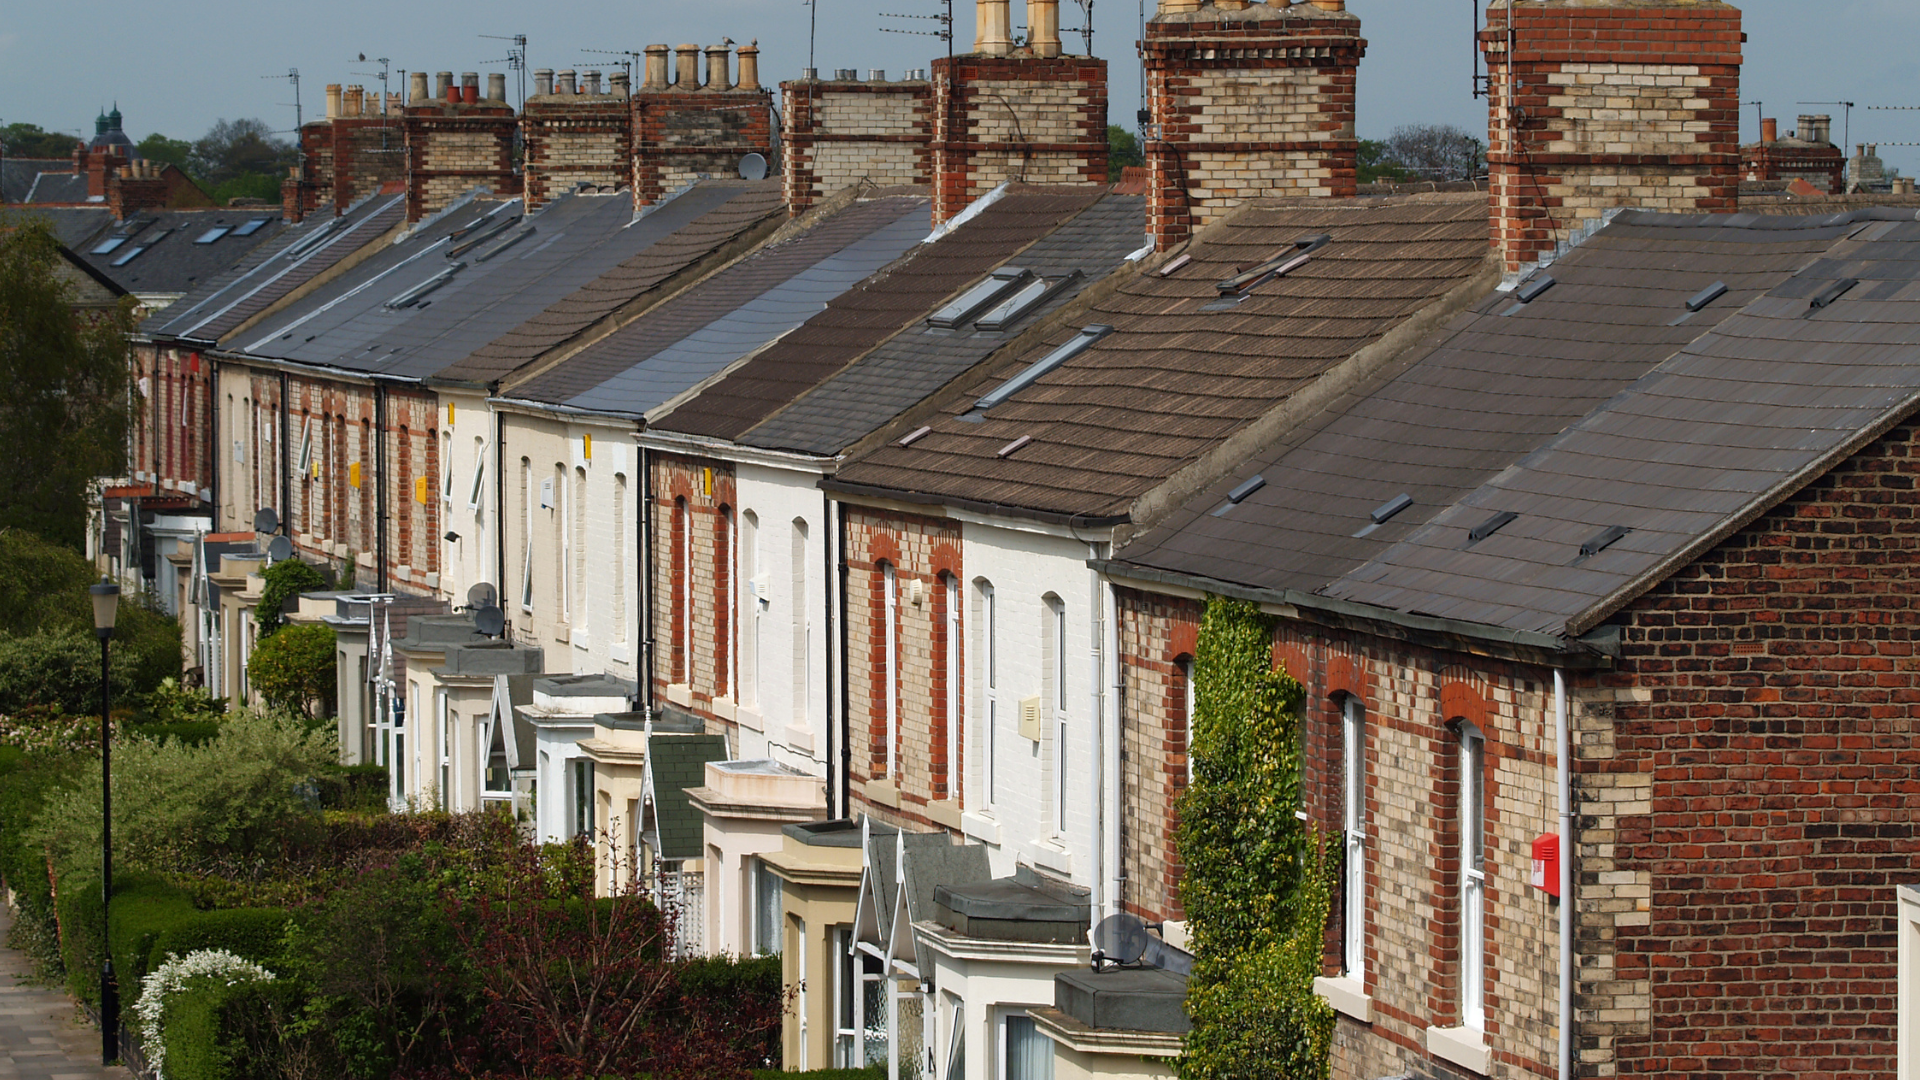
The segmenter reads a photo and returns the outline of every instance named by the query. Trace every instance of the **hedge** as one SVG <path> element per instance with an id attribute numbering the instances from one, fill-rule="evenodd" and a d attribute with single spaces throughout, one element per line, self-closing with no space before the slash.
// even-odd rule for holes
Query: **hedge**
<path id="1" fill-rule="evenodd" d="M 824 1069 L 801 1072 L 789 1072 L 778 1070 L 753 1070 L 751 1080 L 884 1080 L 886 1070 L 884 1065 L 875 1065 L 865 1068 L 848 1068 Z"/>
<path id="2" fill-rule="evenodd" d="M 220 725 L 217 721 L 161 721 L 157 722 L 129 722 L 121 725 L 121 730 L 128 735 L 144 737 L 163 742 L 169 739 L 176 739 L 189 746 L 200 746 L 211 740 L 218 734 Z"/>
<path id="3" fill-rule="evenodd" d="M 168 1080 L 224 1080 L 281 1075 L 290 1055 L 311 1064 L 308 1040 L 297 1038 L 294 1046 L 287 1043 L 288 1030 L 306 1006 L 306 991 L 292 983 L 278 979 L 273 982 L 248 981 L 230 985 L 212 980 L 193 985 L 172 1000 L 165 1021 L 165 1072 Z"/>
<path id="4" fill-rule="evenodd" d="M 199 949 L 221 948 L 258 963 L 269 964 L 277 955 L 288 912 L 274 907 L 202 911 L 194 907 L 189 893 L 152 874 L 132 873 L 116 879 L 110 940 L 115 973 L 124 1005 L 138 1000 L 140 981 L 171 953 L 181 955 Z M 69 993 L 89 1004 L 98 1006 L 98 978 L 101 959 L 101 909 L 97 876 L 75 874 L 61 880 L 58 906 L 61 932 L 61 954 L 66 967 Z"/>

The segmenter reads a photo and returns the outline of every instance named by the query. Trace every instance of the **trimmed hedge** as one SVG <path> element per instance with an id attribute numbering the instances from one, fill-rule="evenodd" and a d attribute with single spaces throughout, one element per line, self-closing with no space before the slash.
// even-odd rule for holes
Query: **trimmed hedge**
<path id="1" fill-rule="evenodd" d="M 384 766 L 373 764 L 339 767 L 315 779 L 320 805 L 326 810 L 385 812 L 389 789 L 388 769 Z"/>
<path id="2" fill-rule="evenodd" d="M 257 908 L 202 911 L 194 907 L 189 893 L 152 874 L 132 873 L 116 879 L 110 942 L 115 974 L 123 1003 L 129 1005 L 139 997 L 141 980 L 171 954 L 182 955 L 200 949 L 222 948 L 251 961 L 269 965 L 276 958 L 288 915 L 282 908 Z M 74 874 L 61 881 L 59 904 L 62 958 L 66 966 L 68 991 L 75 997 L 97 1007 L 101 944 L 102 913 L 97 876 Z"/>
<path id="3" fill-rule="evenodd" d="M 122 724 L 122 731 L 127 735 L 144 737 L 163 742 L 169 739 L 176 739 L 187 745 L 198 746 L 210 741 L 218 734 L 220 725 L 217 721 L 159 721 L 155 722 L 130 722 Z"/>

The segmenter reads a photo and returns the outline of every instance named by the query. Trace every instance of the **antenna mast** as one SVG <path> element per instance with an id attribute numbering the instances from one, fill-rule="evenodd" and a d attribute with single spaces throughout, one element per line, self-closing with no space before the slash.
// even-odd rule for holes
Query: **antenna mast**
<path id="1" fill-rule="evenodd" d="M 1798 105 L 1818 105 L 1841 106 L 1846 110 L 1844 115 L 1843 128 L 1843 152 L 1852 145 L 1850 135 L 1850 113 L 1856 103 L 1849 101 L 1800 101 Z"/>
<path id="2" fill-rule="evenodd" d="M 505 59 L 485 61 L 481 63 L 506 63 L 511 71 L 517 72 L 517 84 L 521 109 L 524 109 L 526 95 L 527 37 L 524 33 L 508 36 L 478 34 L 482 39 L 507 41 L 511 43 Z"/>

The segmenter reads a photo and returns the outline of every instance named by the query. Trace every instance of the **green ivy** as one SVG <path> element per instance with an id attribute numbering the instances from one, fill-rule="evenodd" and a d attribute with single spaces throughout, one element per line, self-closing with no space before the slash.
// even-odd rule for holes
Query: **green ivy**
<path id="1" fill-rule="evenodd" d="M 1195 708 L 1191 724 L 1193 781 L 1178 801 L 1176 842 L 1185 867 L 1180 892 L 1196 957 L 1186 1004 L 1193 1025 L 1176 1066 L 1183 1080 L 1325 1080 L 1329 1072 L 1334 1013 L 1313 991 L 1331 897 L 1330 871 L 1319 834 L 1295 815 L 1301 803 L 1301 684 L 1271 663 L 1272 621 L 1251 603 L 1214 597 L 1209 600 L 1197 643 L 1194 665 Z"/>
<path id="2" fill-rule="evenodd" d="M 284 624 L 283 607 L 288 600 L 302 593 L 326 588 L 327 582 L 325 576 L 315 568 L 297 559 L 286 559 L 267 567 L 262 574 L 265 583 L 255 608 L 255 621 L 259 627 L 261 639 L 270 636 Z"/>

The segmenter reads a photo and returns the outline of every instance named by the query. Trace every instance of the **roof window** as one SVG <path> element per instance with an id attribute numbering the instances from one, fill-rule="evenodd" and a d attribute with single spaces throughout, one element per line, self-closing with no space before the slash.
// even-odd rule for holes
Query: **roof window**
<path id="1" fill-rule="evenodd" d="M 928 325 L 948 329 L 959 327 L 1000 302 L 1008 293 L 1026 283 L 1032 276 L 1027 270 L 1014 267 L 1002 267 L 927 318 Z"/>
<path id="2" fill-rule="evenodd" d="M 1223 295 L 1244 294 L 1268 280 L 1285 275 L 1307 263 L 1314 252 L 1331 243 L 1332 239 L 1329 234 L 1315 234 L 1298 239 L 1287 249 L 1270 259 L 1215 284 L 1216 290 Z"/>
<path id="3" fill-rule="evenodd" d="M 998 332 L 1014 324 L 1053 297 L 1058 291 L 1083 277 L 1082 271 L 1076 269 L 1066 276 L 1052 279 L 1033 278 L 1022 285 L 1006 298 L 978 318 L 975 324 L 976 329 L 989 332 Z"/>
<path id="4" fill-rule="evenodd" d="M 326 237 L 338 222 L 343 219 L 331 218 L 321 223 L 315 231 L 296 242 L 288 248 L 285 254 L 288 259 L 298 258 L 316 247 L 322 238 Z"/>
<path id="5" fill-rule="evenodd" d="M 219 225 L 208 229 L 195 239 L 194 243 L 198 245 L 212 244 L 232 231 L 231 226 Z"/>
<path id="6" fill-rule="evenodd" d="M 124 244 L 129 237 L 124 235 L 116 235 L 107 238 L 91 250 L 90 254 L 97 255 L 109 254 Z"/>
<path id="7" fill-rule="evenodd" d="M 253 218 L 233 229 L 233 235 L 243 237 L 252 235 L 268 224 L 271 218 Z"/>
<path id="8" fill-rule="evenodd" d="M 148 249 L 148 245 L 139 245 L 129 250 L 111 263 L 111 267 L 120 267 L 128 264 Z"/>
<path id="9" fill-rule="evenodd" d="M 1723 295 L 1728 291 L 1727 285 L 1721 281 L 1716 281 L 1686 300 L 1685 305 L 1688 312 L 1692 313 L 1700 311 Z"/>
<path id="10" fill-rule="evenodd" d="M 505 219 L 469 236 L 470 229 L 463 230 L 454 236 L 460 241 L 448 249 L 447 258 L 456 259 L 468 253 L 481 244 L 499 235 L 518 221 L 519 216 L 507 216 Z"/>
<path id="11" fill-rule="evenodd" d="M 484 262 L 496 256 L 537 231 L 535 226 L 529 225 L 515 231 L 478 254 L 474 258 L 474 262 Z"/>
<path id="12" fill-rule="evenodd" d="M 983 418 L 977 415 L 996 406 L 1079 354 L 1112 331 L 1111 325 L 1095 324 L 1083 328 L 1078 334 L 990 392 L 977 400 L 967 414 L 959 418 L 977 423 Z"/>
<path id="13" fill-rule="evenodd" d="M 1603 551 L 1633 530 L 1623 526 L 1616 525 L 1606 528 L 1583 543 L 1580 548 L 1580 553 L 1575 563 L 1591 558 Z"/>
<path id="14" fill-rule="evenodd" d="M 1858 284 L 1858 278 L 1846 278 L 1837 281 L 1823 289 L 1810 299 L 1807 313 L 1809 317 L 1813 312 L 1823 309 L 1836 301 Z"/>
<path id="15" fill-rule="evenodd" d="M 402 309 L 417 305 L 422 298 L 444 285 L 460 270 L 467 264 L 463 262 L 455 262 L 428 279 L 402 292 L 386 302 L 384 306 L 390 309 Z"/>

